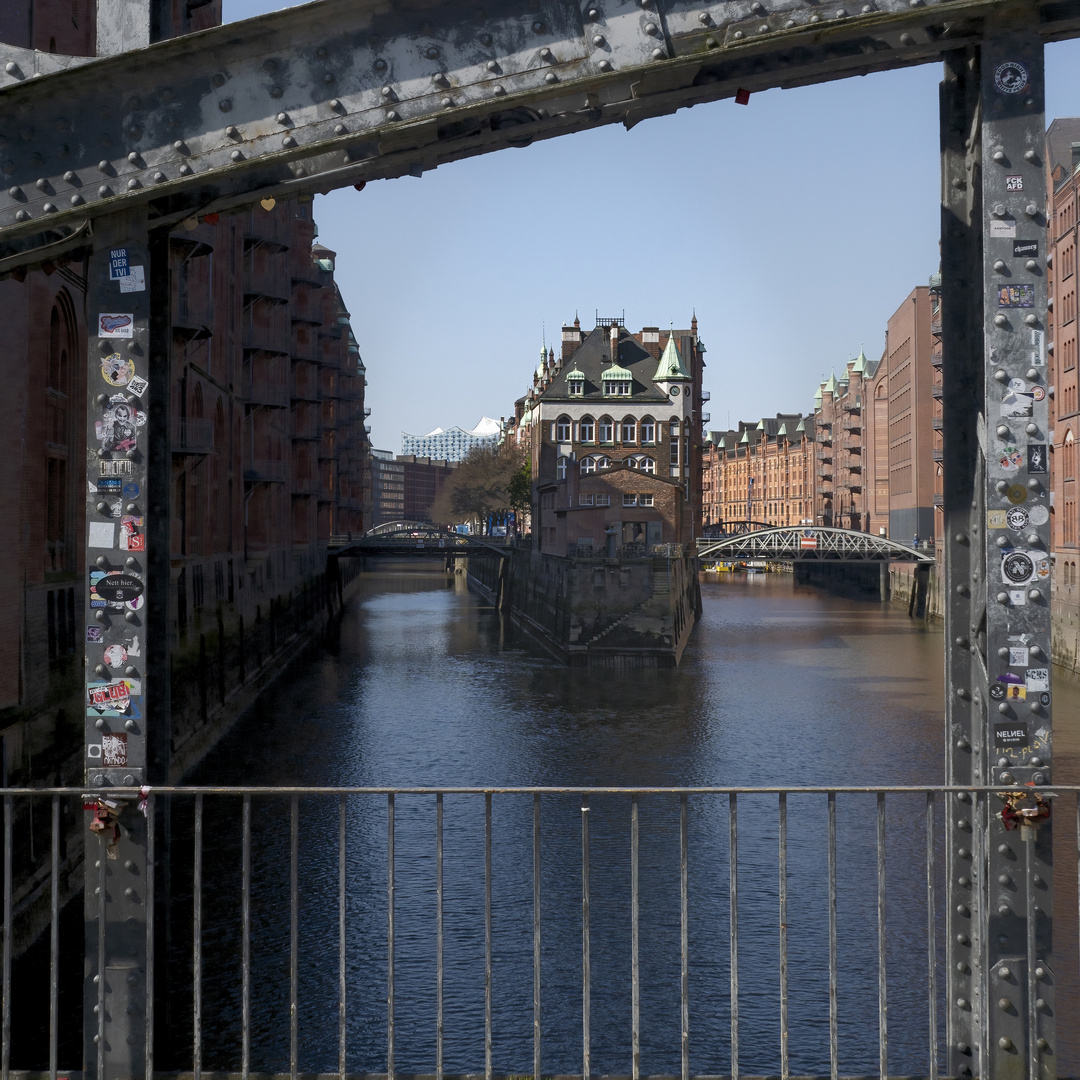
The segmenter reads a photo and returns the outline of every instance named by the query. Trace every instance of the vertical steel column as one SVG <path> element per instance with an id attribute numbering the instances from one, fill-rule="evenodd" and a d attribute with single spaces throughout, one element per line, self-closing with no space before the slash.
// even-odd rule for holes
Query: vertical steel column
<path id="1" fill-rule="evenodd" d="M 88 271 L 87 477 L 86 528 L 87 620 L 85 631 L 86 716 L 85 725 L 85 780 L 90 807 L 102 798 L 114 803 L 118 823 L 88 834 L 85 895 L 84 1034 L 87 1077 L 142 1075 L 145 1069 L 147 920 L 147 821 L 134 805 L 138 790 L 147 780 L 148 753 L 146 721 L 146 512 L 148 451 L 147 407 L 153 393 L 150 380 L 152 270 L 167 278 L 168 264 L 152 265 L 145 211 L 130 210 L 99 221 L 95 231 L 95 248 Z M 96 815 L 86 812 L 87 827 Z"/>
<path id="2" fill-rule="evenodd" d="M 1042 43 L 1027 26 L 988 25 L 983 46 L 947 55 L 941 95 L 943 400 L 945 483 L 947 694 L 947 781 L 957 786 L 1046 784 L 1050 781 L 1048 398 L 1046 375 L 1045 183 Z M 997 816 L 1002 801 L 960 791 L 946 802 L 947 1069 L 951 1075 L 1018 1078 L 1029 1073 L 1029 1060 L 1043 1077 L 1054 1076 L 1053 1053 L 1033 1057 L 1026 1051 L 1054 1047 L 1049 1009 L 1028 1010 L 1026 919 L 1034 919 L 1040 995 L 1050 1006 L 1050 826 L 1040 826 L 1032 843 L 1032 874 L 1039 876 L 1033 911 L 1025 904 L 1025 854 L 1018 833 L 1008 833 Z"/>
<path id="3" fill-rule="evenodd" d="M 1005 788 L 1050 783 L 1050 608 L 1049 401 L 1046 360 L 1046 196 L 1043 44 L 1036 24 L 996 24 L 982 44 L 981 120 L 986 449 L 987 724 L 985 734 L 991 784 Z M 1051 961 L 1052 876 L 1051 825 L 1027 826 L 1008 832 L 997 814 L 1003 803 L 992 795 L 985 801 L 986 931 L 983 956 L 989 1061 L 981 1074 L 992 1077 L 1055 1076 Z M 1036 990 L 1034 966 L 1045 972 Z M 1046 1003 L 1037 1009 L 1031 995 Z"/>

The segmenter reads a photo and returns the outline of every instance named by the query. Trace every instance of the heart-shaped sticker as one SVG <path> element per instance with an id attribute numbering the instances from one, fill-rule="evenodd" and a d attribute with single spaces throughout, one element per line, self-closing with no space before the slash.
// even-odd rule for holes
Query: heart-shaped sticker
<path id="1" fill-rule="evenodd" d="M 262 199 L 260 203 L 264 210 L 269 211 L 273 209 L 276 204 L 276 200 L 269 196 L 268 198 Z"/>

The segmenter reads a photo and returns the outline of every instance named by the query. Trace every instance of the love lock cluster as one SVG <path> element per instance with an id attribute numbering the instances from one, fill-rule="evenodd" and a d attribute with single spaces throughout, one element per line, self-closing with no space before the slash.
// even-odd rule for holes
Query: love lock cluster
<path id="1" fill-rule="evenodd" d="M 117 859 L 116 849 L 121 835 L 119 819 L 120 806 L 118 802 L 99 796 L 94 803 L 84 804 L 84 808 L 92 810 L 94 815 L 89 825 L 90 831 L 105 835 L 107 842 L 106 849 L 107 859 Z"/>
<path id="2" fill-rule="evenodd" d="M 1011 791 L 997 794 L 1006 803 L 998 814 L 1006 829 L 1010 831 L 1020 828 L 1034 828 L 1050 818 L 1051 806 L 1041 795 L 1033 791 Z"/>

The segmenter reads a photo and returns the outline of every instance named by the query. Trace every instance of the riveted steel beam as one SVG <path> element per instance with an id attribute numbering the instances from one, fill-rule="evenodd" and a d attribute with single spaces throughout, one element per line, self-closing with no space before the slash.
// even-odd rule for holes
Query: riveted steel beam
<path id="1" fill-rule="evenodd" d="M 6 47 L 0 87 L 0 268 L 30 261 L 42 244 L 75 245 L 70 234 L 98 216 L 147 203 L 150 226 L 173 222 L 193 213 L 228 209 L 267 195 L 317 191 L 428 170 L 445 162 L 615 121 L 627 124 L 737 92 L 816 82 L 931 61 L 982 36 L 982 22 L 1008 0 L 864 0 L 827 6 L 810 0 L 596 0 L 496 0 L 480 12 L 451 2 L 322 1 L 83 63 Z M 1046 39 L 1080 34 L 1080 0 L 1023 4 Z"/>

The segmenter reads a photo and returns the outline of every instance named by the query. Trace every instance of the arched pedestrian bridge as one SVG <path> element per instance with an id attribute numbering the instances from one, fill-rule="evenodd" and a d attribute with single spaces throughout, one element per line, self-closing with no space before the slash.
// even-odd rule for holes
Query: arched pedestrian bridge
<path id="1" fill-rule="evenodd" d="M 822 562 L 878 562 L 903 561 L 932 566 L 935 560 L 933 553 L 907 546 L 885 537 L 841 528 L 800 526 L 779 528 L 733 529 L 729 534 L 717 539 L 702 538 L 697 541 L 698 558 L 719 560 L 756 560 Z"/>
<path id="2" fill-rule="evenodd" d="M 506 555 L 509 549 L 507 545 L 495 539 L 451 532 L 430 523 L 403 520 L 380 524 L 361 536 L 355 537 L 338 535 L 331 539 L 330 550 L 334 556 L 386 555 L 390 556 L 456 554 L 464 554 L 481 550 Z"/>

